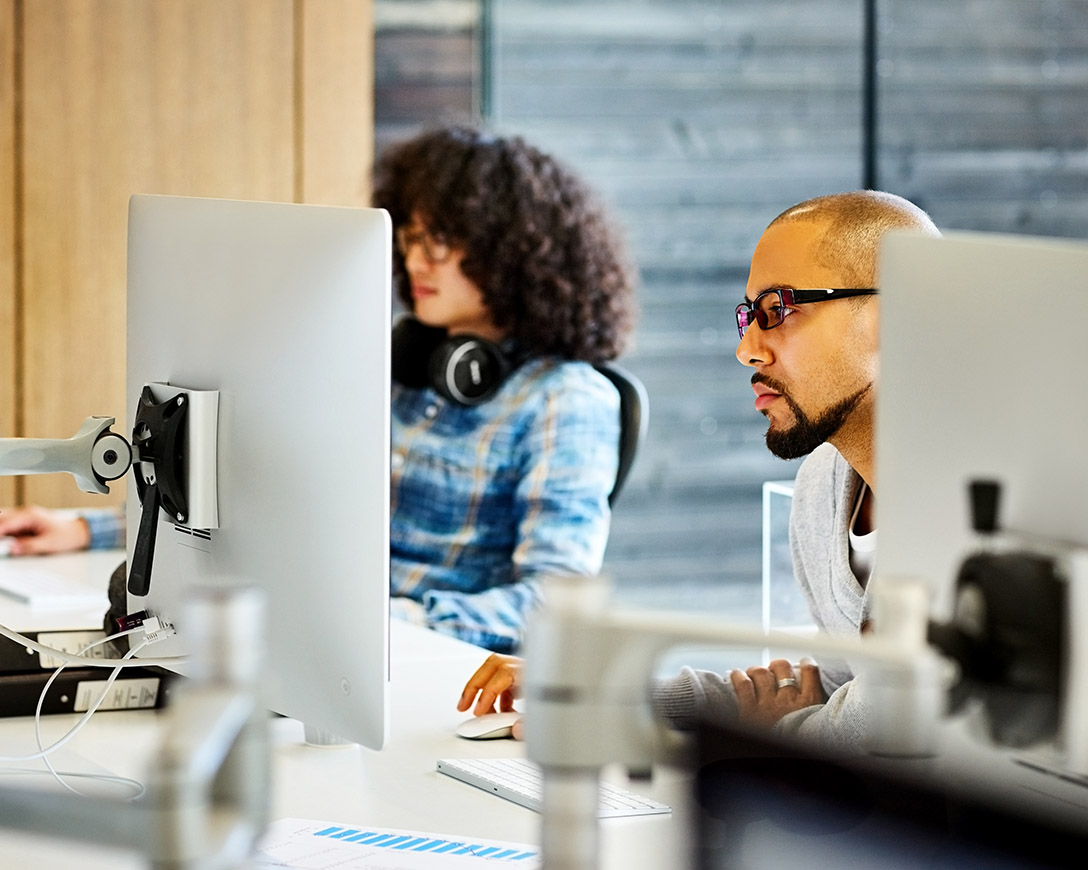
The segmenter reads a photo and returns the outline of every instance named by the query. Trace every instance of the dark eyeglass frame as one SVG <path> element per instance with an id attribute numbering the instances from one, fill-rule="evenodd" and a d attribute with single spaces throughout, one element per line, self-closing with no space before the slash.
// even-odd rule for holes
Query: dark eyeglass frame
<path id="1" fill-rule="evenodd" d="M 800 305 L 853 297 L 875 295 L 879 292 L 877 288 L 830 288 L 808 289 L 781 288 L 764 291 L 751 301 L 746 300 L 736 306 L 735 312 L 739 335 L 741 339 L 754 321 L 765 331 L 775 328 L 783 323 L 790 308 Z M 771 322 L 769 312 L 760 306 L 761 300 L 772 295 L 777 295 L 779 300 L 779 308 L 783 312 L 775 322 Z"/>
<path id="2" fill-rule="evenodd" d="M 407 258 L 409 251 L 413 245 L 419 244 L 426 259 L 432 264 L 440 264 L 449 260 L 453 252 L 453 246 L 442 236 L 436 236 L 424 230 L 417 230 L 404 225 L 397 227 L 394 235 L 396 247 L 402 258 Z"/>

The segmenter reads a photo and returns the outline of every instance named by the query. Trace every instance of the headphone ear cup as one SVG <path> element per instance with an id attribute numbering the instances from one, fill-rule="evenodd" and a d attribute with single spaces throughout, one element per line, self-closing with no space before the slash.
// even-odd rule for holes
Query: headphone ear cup
<path id="1" fill-rule="evenodd" d="M 430 383 L 438 393 L 451 401 L 462 405 L 471 406 L 483 403 L 492 397 L 512 368 L 511 363 L 497 344 L 468 334 L 445 339 L 430 357 Z"/>
<path id="2" fill-rule="evenodd" d="M 412 316 L 405 316 L 400 318 L 394 326 L 391 333 L 391 375 L 395 381 L 409 388 L 422 389 L 431 385 L 430 370 L 430 359 L 446 339 L 447 334 L 444 328 L 427 326 Z"/>

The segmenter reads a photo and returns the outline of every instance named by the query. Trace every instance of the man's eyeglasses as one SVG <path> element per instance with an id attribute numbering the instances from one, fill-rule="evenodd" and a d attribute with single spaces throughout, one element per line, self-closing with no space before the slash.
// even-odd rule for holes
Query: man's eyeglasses
<path id="1" fill-rule="evenodd" d="M 401 256 L 406 258 L 410 250 L 414 245 L 419 244 L 426 259 L 433 264 L 440 264 L 446 262 L 452 254 L 452 247 L 442 235 L 433 235 L 425 231 L 416 230 L 402 225 L 395 231 L 395 240 L 397 249 Z"/>
<path id="2" fill-rule="evenodd" d="M 829 300 L 878 294 L 878 290 L 873 288 L 844 289 L 840 288 L 824 288 L 822 289 L 776 289 L 765 291 L 751 301 L 746 300 L 736 306 L 736 319 L 740 337 L 743 338 L 747 330 L 754 322 L 764 331 L 778 327 L 797 305 L 814 303 Z"/>

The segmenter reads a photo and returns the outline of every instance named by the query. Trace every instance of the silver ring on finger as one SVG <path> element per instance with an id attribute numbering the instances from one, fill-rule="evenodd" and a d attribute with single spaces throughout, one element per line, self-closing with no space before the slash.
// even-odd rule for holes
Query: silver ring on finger
<path id="1" fill-rule="evenodd" d="M 797 687 L 797 680 L 793 677 L 785 677 L 777 680 L 777 688 L 780 689 L 787 687 Z"/>

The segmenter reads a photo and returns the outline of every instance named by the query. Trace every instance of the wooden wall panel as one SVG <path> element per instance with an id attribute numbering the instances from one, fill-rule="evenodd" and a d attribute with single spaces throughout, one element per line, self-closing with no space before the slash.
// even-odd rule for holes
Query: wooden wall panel
<path id="1" fill-rule="evenodd" d="M 340 0 L 103 0 L 24 4 L 24 125 L 22 142 L 24 190 L 25 311 L 24 436 L 67 437 L 89 413 L 116 416 L 118 430 L 128 434 L 124 385 L 126 206 L 132 193 L 162 193 L 266 200 L 331 199 L 338 183 L 354 189 L 349 199 L 365 198 L 371 155 L 356 142 L 372 135 L 370 128 L 372 18 L 369 3 Z M 25 501 L 55 505 L 104 504 L 102 497 L 81 495 L 68 475 L 48 475 L 25 480 Z M 350 147 L 340 145 L 334 116 L 348 100 L 367 108 L 346 119 Z M 309 106 L 323 146 L 312 145 L 302 106 Z M 310 39 L 327 39 L 301 55 L 304 25 L 312 28 Z M 301 179 L 306 169 L 316 193 Z M 112 501 L 124 495 L 117 486 Z"/>
<path id="2" fill-rule="evenodd" d="M 18 334 L 17 329 L 16 230 L 15 144 L 16 138 L 16 92 L 15 73 L 16 21 L 14 0 L 0 0 L 0 438 L 17 435 L 16 392 Z M 0 505 L 12 504 L 16 499 L 18 478 L 0 477 Z"/>
<path id="3" fill-rule="evenodd" d="M 299 148 L 298 200 L 309 202 L 354 206 L 369 205 L 370 175 L 374 151 L 374 32 L 372 4 L 349 0 L 322 0 L 301 5 L 299 65 L 301 109 Z"/>

